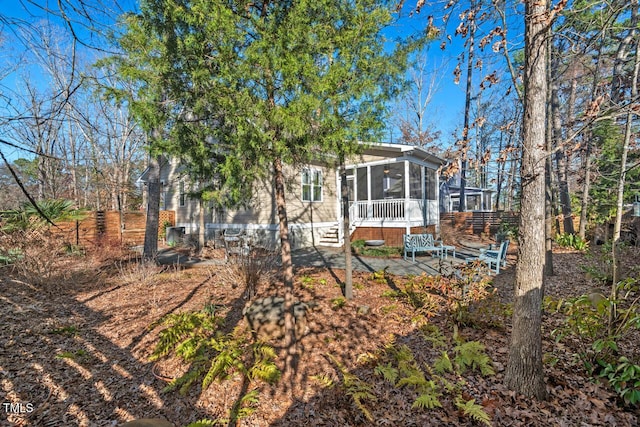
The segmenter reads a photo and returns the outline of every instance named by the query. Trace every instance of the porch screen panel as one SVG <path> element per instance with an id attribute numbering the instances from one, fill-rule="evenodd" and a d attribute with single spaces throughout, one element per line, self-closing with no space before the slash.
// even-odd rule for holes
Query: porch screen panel
<path id="1" fill-rule="evenodd" d="M 410 178 L 409 176 L 410 198 L 413 199 L 422 199 L 422 185 L 421 166 L 413 163 L 409 163 L 409 170 Z"/>
<path id="2" fill-rule="evenodd" d="M 377 165 L 375 166 L 371 166 L 371 196 L 372 200 L 380 200 L 384 198 L 384 181 L 385 173 L 384 175 L 385 166 L 381 165 Z"/>
<path id="3" fill-rule="evenodd" d="M 385 166 L 381 165 L 372 167 L 372 187 L 374 182 L 378 185 L 381 183 L 381 195 L 379 191 L 373 199 L 400 199 L 405 197 L 404 170 L 404 162 L 396 162 Z M 375 168 L 379 172 L 378 176 L 374 171 Z M 384 173 L 386 169 L 388 173 Z"/>
<path id="4" fill-rule="evenodd" d="M 437 188 L 436 171 L 432 169 L 425 168 L 425 177 L 426 199 L 429 200 L 437 200 L 436 196 L 437 192 Z"/>
<path id="5" fill-rule="evenodd" d="M 368 200 L 367 179 L 367 167 L 361 167 L 357 169 L 357 188 L 356 192 L 358 201 L 364 201 Z"/>

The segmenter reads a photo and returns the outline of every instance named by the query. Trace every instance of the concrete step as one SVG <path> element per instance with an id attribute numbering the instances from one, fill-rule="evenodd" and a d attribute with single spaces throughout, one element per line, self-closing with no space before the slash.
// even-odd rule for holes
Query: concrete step
<path id="1" fill-rule="evenodd" d="M 337 248 L 341 248 L 343 245 L 338 242 L 326 242 L 321 240 L 317 245 L 321 247 L 328 247 Z"/>

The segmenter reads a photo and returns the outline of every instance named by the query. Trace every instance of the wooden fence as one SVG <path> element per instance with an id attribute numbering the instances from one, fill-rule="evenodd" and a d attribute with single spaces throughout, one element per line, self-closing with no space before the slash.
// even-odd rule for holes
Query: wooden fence
<path id="1" fill-rule="evenodd" d="M 495 234 L 498 230 L 501 224 L 511 227 L 517 227 L 519 220 L 519 213 L 502 211 L 494 212 L 479 212 L 450 212 L 441 214 L 441 222 L 448 222 L 455 228 L 463 230 L 468 233 L 479 234 Z"/>
<path id="2" fill-rule="evenodd" d="M 146 216 L 144 212 L 95 211 L 94 211 L 90 211 L 83 220 L 60 223 L 50 229 L 55 234 L 63 235 L 67 241 L 72 242 L 77 245 L 95 245 L 101 242 L 108 242 L 129 245 L 139 245 L 144 243 Z M 162 225 L 168 223 L 175 226 L 175 211 L 160 211 L 159 236 L 164 231 Z"/>
<path id="3" fill-rule="evenodd" d="M 502 223 L 510 227 L 517 227 L 519 223 L 519 212 L 497 211 L 499 212 L 450 212 L 441 214 L 441 222 L 446 221 L 456 228 L 463 230 L 468 233 L 479 234 L 495 234 Z M 562 217 L 558 217 L 553 221 L 554 232 L 559 233 L 564 233 L 564 225 Z M 579 224 L 579 217 L 575 216 L 572 219 L 575 231 L 577 232 Z"/>

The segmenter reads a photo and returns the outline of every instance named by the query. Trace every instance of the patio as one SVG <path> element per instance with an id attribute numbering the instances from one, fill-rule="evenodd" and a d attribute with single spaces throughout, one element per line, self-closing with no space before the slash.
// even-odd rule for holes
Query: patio
<path id="1" fill-rule="evenodd" d="M 404 261 L 402 257 L 398 258 L 388 258 L 366 257 L 353 255 L 352 260 L 353 269 L 357 271 L 372 272 L 386 269 L 391 274 L 404 276 L 409 275 L 419 275 L 423 273 L 434 275 L 442 273 L 447 274 L 451 272 L 453 267 L 464 263 L 464 260 L 450 256 L 442 261 L 438 257 L 424 256 L 416 257 L 416 262 Z M 292 254 L 294 267 L 320 267 L 344 269 L 344 256 L 341 248 L 332 248 L 319 247 L 294 250 Z M 167 248 L 158 252 L 158 262 L 163 265 L 179 265 L 189 268 L 223 265 L 227 262 L 223 259 L 202 259 L 181 254 L 172 248 Z"/>
<path id="2" fill-rule="evenodd" d="M 429 275 L 446 274 L 451 273 L 456 266 L 464 264 L 464 260 L 450 256 L 446 259 L 442 259 L 428 255 L 416 257 L 416 262 L 406 261 L 401 257 L 397 258 L 389 258 L 367 257 L 352 255 L 352 261 L 353 269 L 359 271 L 372 272 L 382 270 L 386 268 L 389 273 L 402 276 L 411 275 L 419 275 L 425 273 Z M 305 266 L 322 267 L 344 269 L 344 256 L 341 249 L 327 248 L 311 248 L 293 251 L 293 261 L 295 266 Z"/>
<path id="3" fill-rule="evenodd" d="M 465 264 L 465 258 L 478 257 L 479 251 L 468 246 L 456 246 L 456 257 L 451 254 L 446 258 L 442 259 L 425 254 L 416 257 L 416 262 L 406 261 L 401 257 L 395 258 L 369 257 L 356 255 L 351 256 L 353 269 L 357 271 L 372 272 L 386 269 L 389 273 L 401 276 L 426 274 L 430 275 L 445 274 L 450 274 L 459 266 Z M 292 259 L 295 267 L 321 267 L 341 269 L 345 268 L 342 248 L 316 247 L 300 249 L 292 251 Z M 225 258 L 203 259 L 183 254 L 173 248 L 166 248 L 159 251 L 158 256 L 158 262 L 163 265 L 174 265 L 178 264 L 186 268 L 203 267 L 226 264 Z"/>

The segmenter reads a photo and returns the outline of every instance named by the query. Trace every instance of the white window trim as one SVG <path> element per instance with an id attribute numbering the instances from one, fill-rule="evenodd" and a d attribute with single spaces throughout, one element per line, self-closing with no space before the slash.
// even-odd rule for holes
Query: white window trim
<path id="1" fill-rule="evenodd" d="M 301 188 L 300 186 L 301 195 L 301 199 L 303 202 L 318 203 L 323 202 L 324 196 L 324 175 L 321 169 L 307 167 L 302 169 L 300 180 Z M 317 173 L 316 172 L 320 174 L 321 184 L 317 185 L 313 183 L 312 174 Z M 310 199 L 305 201 L 304 196 L 304 185 L 308 185 L 310 189 Z M 313 200 L 313 196 L 315 193 L 313 188 L 320 187 L 320 200 Z M 309 184 L 304 184 L 304 176 L 305 172 L 311 174 L 311 179 Z"/>

